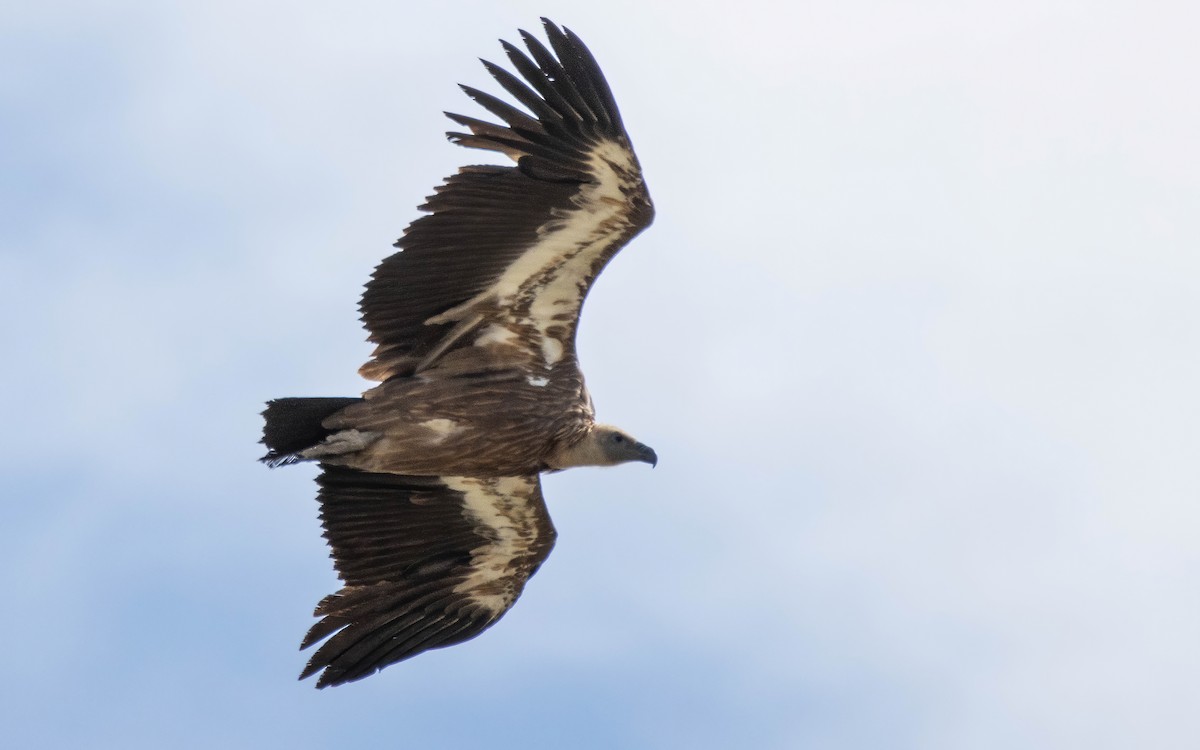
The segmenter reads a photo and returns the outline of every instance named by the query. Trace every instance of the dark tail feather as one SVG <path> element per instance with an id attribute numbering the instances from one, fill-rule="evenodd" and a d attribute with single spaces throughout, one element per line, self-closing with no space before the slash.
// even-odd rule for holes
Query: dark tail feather
<path id="1" fill-rule="evenodd" d="M 272 467 L 293 463 L 300 460 L 295 454 L 320 442 L 334 431 L 322 427 L 322 421 L 345 407 L 360 402 L 362 398 L 337 397 L 319 398 L 285 398 L 268 401 L 266 410 L 262 414 L 266 420 L 262 442 L 270 450 L 260 460 Z"/>

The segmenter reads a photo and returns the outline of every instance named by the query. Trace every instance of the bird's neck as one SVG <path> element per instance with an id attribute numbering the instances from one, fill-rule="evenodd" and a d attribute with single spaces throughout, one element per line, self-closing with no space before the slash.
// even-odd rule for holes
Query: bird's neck
<path id="1" fill-rule="evenodd" d="M 547 462 L 548 467 L 557 470 L 586 466 L 606 466 L 611 464 L 611 460 L 606 456 L 595 436 L 591 427 L 579 440 L 568 443 L 560 444 L 551 454 Z"/>

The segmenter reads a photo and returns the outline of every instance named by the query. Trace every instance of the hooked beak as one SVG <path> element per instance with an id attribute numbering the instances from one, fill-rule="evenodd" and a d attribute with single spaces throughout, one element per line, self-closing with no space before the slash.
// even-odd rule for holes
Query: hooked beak
<path id="1" fill-rule="evenodd" d="M 638 443 L 636 447 L 637 453 L 637 460 L 643 462 L 651 464 L 655 468 L 657 464 L 657 456 L 655 451 L 647 445 L 640 443 Z"/>

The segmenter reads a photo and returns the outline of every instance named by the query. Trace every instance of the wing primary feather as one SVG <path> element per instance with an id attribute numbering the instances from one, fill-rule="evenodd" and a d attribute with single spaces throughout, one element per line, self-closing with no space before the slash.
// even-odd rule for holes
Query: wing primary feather
<path id="1" fill-rule="evenodd" d="M 514 141 L 527 141 L 526 137 L 519 135 L 511 128 L 502 126 L 475 118 L 445 111 L 445 116 L 470 130 L 472 135 L 490 138 L 504 138 Z"/>
<path id="2" fill-rule="evenodd" d="M 489 61 L 483 60 L 483 64 L 487 70 L 497 82 L 540 120 L 544 126 L 551 127 L 559 125 L 563 119 L 561 114 L 555 110 L 532 89 L 525 83 L 505 69 Z"/>
<path id="3" fill-rule="evenodd" d="M 448 632 L 455 634 L 473 625 L 471 621 L 464 622 L 444 617 L 440 619 L 407 623 L 401 628 L 389 633 L 383 638 L 377 638 L 357 644 L 355 652 L 345 654 L 346 659 L 340 659 L 337 668 L 339 682 L 353 681 L 370 675 L 384 666 L 404 659 L 416 653 L 443 645 L 443 638 Z M 327 679 L 325 684 L 333 684 Z"/>
<path id="4" fill-rule="evenodd" d="M 562 65 L 538 39 L 531 34 L 523 30 L 519 32 L 537 64 L 554 83 L 554 90 L 570 103 L 571 107 L 581 119 L 587 118 L 595 119 L 596 115 L 576 89 L 570 83 L 570 78 Z"/>
<path id="5" fill-rule="evenodd" d="M 349 623 L 321 646 L 309 661 L 302 679 L 320 669 L 335 664 L 356 660 L 356 655 L 362 652 L 361 644 L 373 643 L 377 640 L 392 637 L 403 629 L 421 622 L 423 614 L 421 609 L 446 596 L 443 591 L 426 591 L 402 609 L 396 609 L 397 597 L 383 598 L 373 603 L 372 612 L 383 612 L 365 620 L 362 612 L 350 619 Z"/>
<path id="6" fill-rule="evenodd" d="M 614 101 L 595 60 L 579 38 L 565 28 L 561 30 L 551 22 L 544 21 L 547 37 L 573 84 L 584 98 L 591 101 L 590 105 L 599 124 L 607 131 L 621 130 L 621 125 Z"/>
<path id="7" fill-rule="evenodd" d="M 351 624 L 352 620 L 348 618 L 332 615 L 327 615 L 311 627 L 302 640 L 299 649 L 303 651 L 341 629 Z M 311 659 L 300 679 L 310 676 L 313 672 L 308 670 L 312 667 Z"/>
<path id="8" fill-rule="evenodd" d="M 319 649 L 313 658 L 335 673 L 347 673 L 362 665 L 376 649 L 389 641 L 401 642 L 415 632 L 440 625 L 439 621 L 423 619 L 418 613 L 406 613 L 401 616 L 383 616 L 372 622 L 353 625 L 333 637 Z"/>
<path id="9" fill-rule="evenodd" d="M 578 121 L 584 117 L 563 95 L 548 76 L 546 72 L 526 56 L 520 49 L 508 42 L 502 42 L 503 47 L 510 61 L 523 78 L 531 84 L 546 104 L 558 113 L 559 117 L 565 121 L 573 120 Z"/>
<path id="10" fill-rule="evenodd" d="M 582 160 L 582 155 L 576 152 L 509 136 L 468 134 L 448 132 L 447 136 L 452 142 L 463 146 L 504 152 L 509 155 L 513 154 L 535 156 L 551 161 L 571 163 L 581 165 L 575 171 L 582 175 L 587 175 Z"/>
<path id="11" fill-rule="evenodd" d="M 536 119 L 496 97 L 473 87 L 460 84 L 460 89 L 480 105 L 507 123 L 514 129 L 520 131 L 537 132 L 543 129 L 543 124 Z"/>
<path id="12" fill-rule="evenodd" d="M 425 637 L 418 639 L 419 634 L 415 634 L 405 641 L 382 650 L 376 658 L 380 664 L 391 664 L 426 650 L 456 645 L 479 635 L 494 623 L 482 618 L 474 617 L 453 621 L 437 629 L 427 633 Z M 360 670 L 352 680 L 367 676 L 372 672 L 364 673 Z"/>

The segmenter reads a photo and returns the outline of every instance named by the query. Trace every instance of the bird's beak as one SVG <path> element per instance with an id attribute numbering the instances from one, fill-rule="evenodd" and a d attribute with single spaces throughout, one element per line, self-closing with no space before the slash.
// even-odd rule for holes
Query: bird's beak
<path id="1" fill-rule="evenodd" d="M 655 451 L 647 445 L 638 442 L 637 447 L 637 460 L 643 462 L 651 464 L 654 468 L 657 464 L 657 456 Z"/>

